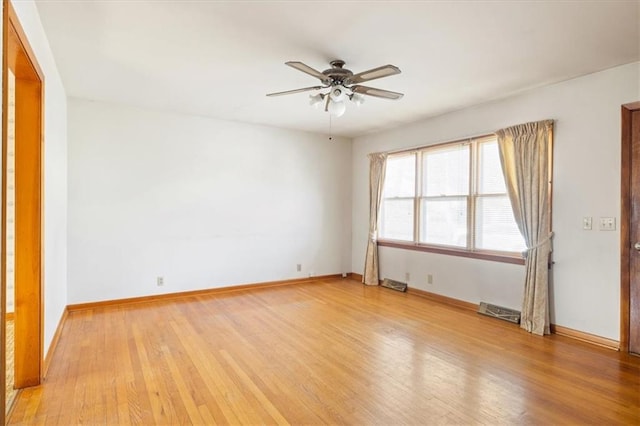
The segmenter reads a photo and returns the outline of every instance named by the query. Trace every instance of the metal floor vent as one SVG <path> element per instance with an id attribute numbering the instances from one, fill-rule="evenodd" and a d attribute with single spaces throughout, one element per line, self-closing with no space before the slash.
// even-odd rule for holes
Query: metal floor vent
<path id="1" fill-rule="evenodd" d="M 382 282 L 381 286 L 395 290 L 403 292 L 406 292 L 407 288 L 407 284 L 397 281 L 386 278 Z"/>
<path id="2" fill-rule="evenodd" d="M 521 313 L 519 311 L 486 303 L 487 302 L 481 302 L 479 308 L 478 313 L 500 319 L 518 324 L 520 320 Z"/>

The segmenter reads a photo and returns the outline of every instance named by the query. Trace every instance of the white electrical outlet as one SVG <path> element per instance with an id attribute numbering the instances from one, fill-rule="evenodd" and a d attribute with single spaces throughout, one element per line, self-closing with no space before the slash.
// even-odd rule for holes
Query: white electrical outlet
<path id="1" fill-rule="evenodd" d="M 583 230 L 592 230 L 592 217 L 583 217 Z"/>
<path id="2" fill-rule="evenodd" d="M 296 267 L 298 272 L 301 272 L 302 266 L 301 264 L 297 264 Z"/>
<path id="3" fill-rule="evenodd" d="M 158 277 L 157 278 L 157 286 L 163 286 L 164 284 L 164 278 L 160 276 Z"/>
<path id="4" fill-rule="evenodd" d="M 428 274 L 427 277 L 427 284 L 433 284 L 433 278 L 432 274 Z"/>

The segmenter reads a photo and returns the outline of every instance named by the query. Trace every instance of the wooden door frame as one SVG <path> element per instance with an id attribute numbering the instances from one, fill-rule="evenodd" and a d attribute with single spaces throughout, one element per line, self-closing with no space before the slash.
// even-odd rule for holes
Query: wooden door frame
<path id="1" fill-rule="evenodd" d="M 626 104 L 621 106 L 621 209 L 620 232 L 621 277 L 620 298 L 620 350 L 624 352 L 629 352 L 630 318 L 630 297 L 631 279 L 630 272 L 631 236 L 631 182 L 632 148 L 631 118 L 633 111 L 640 111 L 640 102 Z"/>
<path id="2" fill-rule="evenodd" d="M 16 341 L 15 352 L 15 372 L 16 388 L 38 385 L 42 381 L 44 332 L 43 315 L 44 306 L 43 297 L 43 187 L 44 76 L 17 16 L 9 0 L 3 0 L 2 20 L 3 24 L 2 57 L 2 176 L 0 258 L 0 302 L 1 344 L 5 345 L 6 309 L 6 212 L 8 93 L 8 70 L 12 70 L 15 77 L 16 94 L 15 111 L 15 138 L 17 142 L 14 150 L 16 194 L 15 213 L 15 313 L 14 318 Z M 6 361 L 3 349 L 0 357 L 1 397 L 0 421 L 4 425 L 6 408 L 5 393 L 6 379 L 5 375 Z"/>

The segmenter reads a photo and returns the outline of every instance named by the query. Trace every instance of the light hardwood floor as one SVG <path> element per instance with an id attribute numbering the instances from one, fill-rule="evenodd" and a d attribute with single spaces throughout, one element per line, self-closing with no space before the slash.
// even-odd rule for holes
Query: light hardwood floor
<path id="1" fill-rule="evenodd" d="M 8 411 L 12 405 L 17 392 L 14 388 L 14 320 L 6 320 L 6 345 L 5 349 L 6 359 L 5 378 L 6 378 L 5 401 L 6 406 Z"/>
<path id="2" fill-rule="evenodd" d="M 411 295 L 377 287 L 370 288 L 349 280 L 329 280 L 316 283 L 287 286 L 75 312 L 69 316 L 44 385 L 21 392 L 9 422 L 13 424 L 278 424 L 474 424 L 640 424 L 640 359 L 559 336 L 538 337 L 525 333 L 514 325 Z"/>

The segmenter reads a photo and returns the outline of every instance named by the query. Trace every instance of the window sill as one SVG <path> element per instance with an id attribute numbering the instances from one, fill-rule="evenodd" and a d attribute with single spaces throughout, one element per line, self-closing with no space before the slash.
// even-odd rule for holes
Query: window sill
<path id="1" fill-rule="evenodd" d="M 403 242 L 384 240 L 378 240 L 378 245 L 380 246 L 396 248 L 408 250 L 427 252 L 462 257 L 484 260 L 522 265 L 525 265 L 525 260 L 521 256 L 515 255 L 509 255 L 486 252 L 476 252 L 446 247 L 441 247 L 429 246 Z"/>

